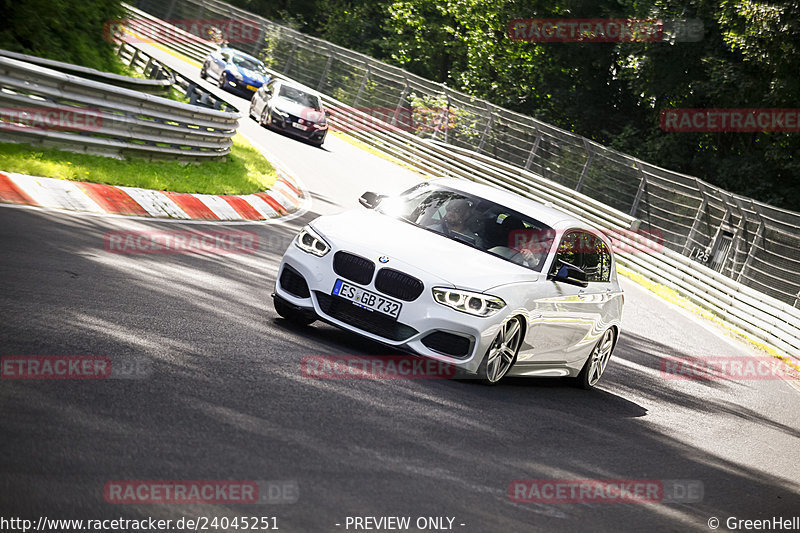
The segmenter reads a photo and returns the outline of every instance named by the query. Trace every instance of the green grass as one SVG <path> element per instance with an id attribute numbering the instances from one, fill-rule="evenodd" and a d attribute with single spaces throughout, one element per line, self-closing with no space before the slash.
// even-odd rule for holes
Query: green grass
<path id="1" fill-rule="evenodd" d="M 225 162 L 182 163 L 165 161 L 148 161 L 137 158 L 122 160 L 92 155 L 75 153 L 23 144 L 0 143 L 0 171 L 15 172 L 31 175 L 64 179 L 178 192 L 213 194 L 247 194 L 269 189 L 276 180 L 275 170 L 256 148 L 251 145 L 240 135 L 236 135 L 230 155 Z"/>

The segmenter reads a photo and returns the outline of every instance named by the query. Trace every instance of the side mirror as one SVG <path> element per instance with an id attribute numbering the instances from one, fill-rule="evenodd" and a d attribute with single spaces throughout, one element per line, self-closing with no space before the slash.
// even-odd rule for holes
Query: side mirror
<path id="1" fill-rule="evenodd" d="M 556 274 L 547 275 L 549 280 L 565 283 L 581 287 L 587 287 L 586 274 L 582 269 L 574 265 L 563 262 L 559 262 L 561 263 Z"/>
<path id="2" fill-rule="evenodd" d="M 326 118 L 329 118 L 331 116 L 331 112 L 329 110 L 325 109 L 324 113 L 325 113 Z"/>
<path id="3" fill-rule="evenodd" d="M 369 209 L 373 209 L 387 196 L 383 195 L 379 195 L 373 192 L 365 192 L 359 199 L 360 204 L 365 207 Z"/>

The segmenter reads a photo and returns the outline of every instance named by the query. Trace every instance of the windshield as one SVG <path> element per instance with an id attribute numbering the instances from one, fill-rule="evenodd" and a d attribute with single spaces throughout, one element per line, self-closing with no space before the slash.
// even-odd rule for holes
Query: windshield
<path id="1" fill-rule="evenodd" d="M 309 107 L 315 110 L 321 110 L 321 103 L 316 95 L 309 94 L 297 88 L 282 85 L 280 89 L 279 96 L 286 99 L 306 107 Z"/>
<path id="2" fill-rule="evenodd" d="M 438 186 L 424 184 L 408 191 L 400 196 L 383 200 L 378 208 L 380 212 L 400 219 L 415 225 L 538 272 L 542 269 L 555 237 L 555 231 L 541 222 L 499 204 L 458 191 Z"/>
<path id="3" fill-rule="evenodd" d="M 232 62 L 237 66 L 246 69 L 263 73 L 265 72 L 263 65 L 251 59 L 246 58 L 242 56 L 233 55 Z"/>

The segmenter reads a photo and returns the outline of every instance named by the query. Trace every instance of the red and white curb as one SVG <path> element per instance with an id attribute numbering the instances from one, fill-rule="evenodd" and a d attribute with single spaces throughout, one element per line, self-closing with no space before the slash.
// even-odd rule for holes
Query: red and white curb
<path id="1" fill-rule="evenodd" d="M 278 178 L 270 191 L 244 195 L 212 195 L 169 192 L 31 176 L 8 172 L 0 172 L 0 202 L 4 203 L 28 205 L 92 213 L 167 218 L 178 220 L 237 221 L 264 221 L 299 211 L 307 200 L 296 180 L 278 168 Z"/>

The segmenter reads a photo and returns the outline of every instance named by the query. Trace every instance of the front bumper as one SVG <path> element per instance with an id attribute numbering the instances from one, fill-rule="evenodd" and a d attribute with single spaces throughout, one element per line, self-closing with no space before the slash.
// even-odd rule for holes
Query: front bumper
<path id="1" fill-rule="evenodd" d="M 279 115 L 272 110 L 269 119 L 269 125 L 274 128 L 296 137 L 316 143 L 323 143 L 328 130 L 327 126 L 324 128 L 317 128 L 310 125 L 308 130 L 299 129 L 293 125 L 299 122 L 300 117 L 296 117 L 290 114 L 286 117 Z"/>
<path id="2" fill-rule="evenodd" d="M 469 373 L 475 373 L 506 316 L 505 309 L 491 317 L 483 318 L 460 312 L 435 302 L 432 296 L 430 275 L 394 260 L 391 267 L 424 281 L 424 288 L 419 297 L 412 301 L 393 300 L 403 303 L 397 320 L 380 313 L 363 309 L 349 301 L 331 294 L 337 279 L 346 279 L 334 271 L 333 260 L 336 250 L 332 250 L 321 258 L 302 251 L 292 243 L 281 261 L 274 294 L 293 306 L 314 313 L 322 320 L 336 326 L 390 346 L 449 363 Z M 345 280 L 377 294 L 384 294 L 376 288 L 374 276 L 368 284 L 357 284 L 350 280 Z M 366 257 L 363 252 L 357 255 L 373 261 L 377 271 L 383 266 L 378 262 L 378 254 Z M 435 281 L 436 286 L 443 286 L 441 282 Z"/>
<path id="3" fill-rule="evenodd" d="M 244 80 L 239 80 L 234 77 L 226 75 L 225 77 L 224 88 L 229 91 L 247 98 L 251 98 L 260 87 L 263 84 L 260 82 Z"/>

